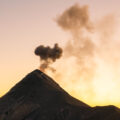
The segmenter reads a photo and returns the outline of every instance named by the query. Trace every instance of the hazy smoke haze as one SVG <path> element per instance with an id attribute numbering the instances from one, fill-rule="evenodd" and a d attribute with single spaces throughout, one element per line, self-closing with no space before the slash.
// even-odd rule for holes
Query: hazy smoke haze
<path id="1" fill-rule="evenodd" d="M 112 104 L 119 105 L 120 97 L 119 93 L 120 89 L 119 84 L 120 86 L 120 76 L 119 78 L 120 70 L 120 53 L 119 55 L 120 47 L 120 41 L 118 37 L 117 36 L 120 32 L 116 32 L 117 28 L 119 25 L 117 19 L 114 15 L 107 15 L 102 18 L 99 20 L 92 22 L 91 16 L 90 16 L 88 7 L 87 5 L 83 6 L 81 6 L 77 4 L 75 4 L 64 11 L 56 18 L 56 22 L 59 27 L 66 32 L 70 33 L 70 37 L 67 41 L 63 49 L 63 54 L 62 58 L 50 66 L 53 66 L 56 70 L 55 74 L 48 70 L 47 73 L 60 83 L 61 86 L 74 96 L 92 105 L 95 104 L 99 105 L 108 104 Z M 47 63 L 49 62 L 44 62 Z"/>

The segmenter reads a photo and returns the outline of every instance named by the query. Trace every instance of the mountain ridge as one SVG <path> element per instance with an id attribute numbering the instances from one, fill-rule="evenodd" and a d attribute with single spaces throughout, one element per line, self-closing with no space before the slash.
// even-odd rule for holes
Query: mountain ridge
<path id="1" fill-rule="evenodd" d="M 5 95 L 0 99 L 0 120 L 120 120 L 120 109 L 114 106 L 94 107 L 93 108 L 81 101 L 75 98 L 70 95 L 63 89 L 51 78 L 44 73 L 37 69 L 30 73 L 26 76 L 18 83 Z"/>

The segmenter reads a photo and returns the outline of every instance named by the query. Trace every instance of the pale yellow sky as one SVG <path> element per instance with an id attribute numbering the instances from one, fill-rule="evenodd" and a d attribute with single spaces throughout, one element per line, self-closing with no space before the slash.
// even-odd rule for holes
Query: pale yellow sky
<path id="1" fill-rule="evenodd" d="M 57 42 L 62 46 L 65 44 L 67 39 L 69 39 L 69 34 L 65 32 L 60 28 L 59 28 L 55 22 L 55 19 L 57 15 L 58 15 L 70 6 L 76 3 L 78 3 L 81 5 L 88 5 L 92 21 L 93 20 L 94 21 L 106 15 L 107 14 L 114 14 L 119 17 L 120 14 L 119 9 L 120 0 L 0 0 L 0 56 L 1 54 L 0 61 L 0 97 L 4 94 L 16 83 L 23 78 L 26 74 L 39 67 L 39 58 L 34 55 L 34 50 L 38 45 L 43 44 L 48 45 L 52 45 Z"/>

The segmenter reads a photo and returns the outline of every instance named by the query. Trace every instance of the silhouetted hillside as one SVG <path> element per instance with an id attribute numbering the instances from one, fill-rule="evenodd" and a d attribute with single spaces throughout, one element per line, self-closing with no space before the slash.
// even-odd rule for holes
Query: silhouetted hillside
<path id="1" fill-rule="evenodd" d="M 117 108 L 113 106 L 99 107 L 95 107 L 93 108 L 82 102 L 76 99 L 71 96 L 65 91 L 53 80 L 45 74 L 39 70 L 35 70 L 29 74 L 21 81 L 17 84 L 4 96 L 0 99 L 0 120 L 120 120 L 120 110 Z"/>

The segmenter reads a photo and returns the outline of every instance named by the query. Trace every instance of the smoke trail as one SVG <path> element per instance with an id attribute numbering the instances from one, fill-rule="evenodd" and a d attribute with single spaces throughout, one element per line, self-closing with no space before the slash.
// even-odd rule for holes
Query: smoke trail
<path id="1" fill-rule="evenodd" d="M 92 22 L 91 22 L 89 17 L 88 6 L 84 6 L 82 7 L 77 4 L 74 5 L 65 11 L 58 17 L 56 21 L 60 27 L 64 30 L 65 30 L 69 31 L 72 35 L 72 40 L 68 41 L 68 42 L 64 50 L 65 51 L 65 55 L 68 57 L 74 56 L 78 65 L 78 69 L 76 69 L 76 71 L 82 78 L 87 80 L 88 79 L 93 79 L 95 66 L 94 58 L 95 50 L 95 45 L 93 41 L 92 41 L 88 35 L 86 37 L 86 33 L 91 34 L 91 32 L 93 28 Z"/>
<path id="2" fill-rule="evenodd" d="M 62 55 L 62 51 L 63 53 L 62 48 L 60 48 L 58 44 L 55 44 L 53 48 L 52 48 L 48 46 L 46 47 L 42 45 L 38 46 L 35 50 L 35 54 L 39 56 L 42 63 L 41 62 L 40 69 L 44 71 L 48 68 L 49 68 L 53 71 L 55 70 L 53 68 L 49 66 L 50 64 L 56 61 L 56 59 L 59 59 Z"/>

